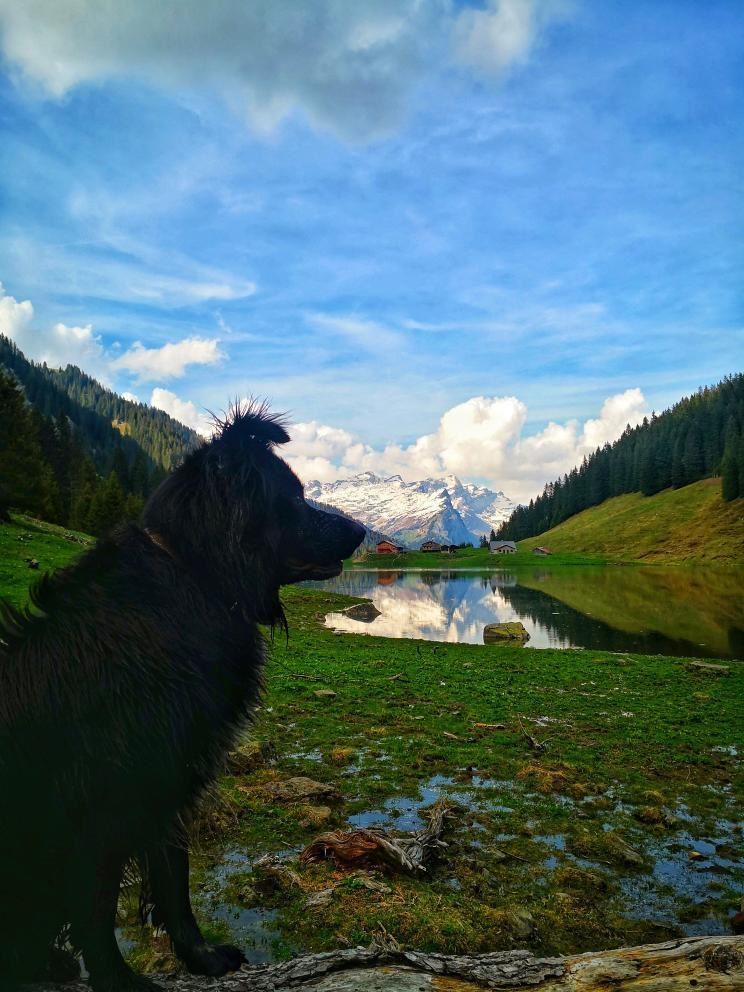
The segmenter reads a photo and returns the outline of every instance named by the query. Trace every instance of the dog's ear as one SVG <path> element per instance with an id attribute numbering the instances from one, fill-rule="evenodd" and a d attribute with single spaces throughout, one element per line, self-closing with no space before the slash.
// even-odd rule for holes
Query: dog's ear
<path id="1" fill-rule="evenodd" d="M 231 406 L 224 418 L 214 418 L 215 434 L 212 440 L 216 447 L 224 451 L 237 450 L 244 451 L 257 444 L 265 448 L 288 442 L 290 438 L 282 416 L 270 413 L 266 403 L 251 401 L 244 403 L 236 401 Z"/>

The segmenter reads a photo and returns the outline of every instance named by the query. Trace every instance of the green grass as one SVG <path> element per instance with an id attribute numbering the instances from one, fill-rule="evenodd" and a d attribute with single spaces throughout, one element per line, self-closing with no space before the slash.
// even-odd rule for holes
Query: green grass
<path id="1" fill-rule="evenodd" d="M 266 693 L 250 736 L 278 756 L 247 775 L 225 775 L 217 785 L 196 828 L 193 846 L 193 893 L 201 922 L 220 940 L 229 936 L 250 949 L 258 920 L 266 926 L 274 955 L 369 943 L 383 927 L 404 946 L 463 952 L 525 946 L 539 953 L 560 953 L 668 938 L 692 921 L 717 919 L 722 927 L 737 904 L 744 876 L 736 864 L 744 854 L 741 828 L 733 824 L 744 797 L 739 748 L 744 734 L 744 664 L 730 661 L 728 677 L 694 673 L 681 658 L 441 643 L 336 634 L 323 626 L 324 614 L 344 608 L 354 600 L 322 591 L 291 588 L 283 593 L 290 629 L 289 643 L 277 636 L 266 671 Z M 388 891 L 369 891 L 359 874 L 344 875 L 329 865 L 293 865 L 300 887 L 267 887 L 250 863 L 256 854 L 300 849 L 322 829 L 347 826 L 354 815 L 426 804 L 440 793 L 457 803 L 439 862 L 422 878 L 376 873 Z M 67 563 L 82 549 L 59 530 L 17 519 L 0 527 L 3 590 L 18 602 L 31 576 L 22 558 L 33 553 L 45 567 Z M 342 795 L 326 828 L 303 825 L 309 813 L 303 805 L 278 803 L 266 793 L 266 785 L 297 774 L 336 785 Z M 135 925 L 130 916 L 125 928 L 137 964 L 159 969 L 172 964 L 164 939 Z M 718 847 L 721 866 L 715 872 L 689 861 L 687 852 L 708 842 Z M 675 890 L 650 870 L 657 858 L 677 865 L 683 883 Z M 334 886 L 330 905 L 307 909 L 308 894 Z M 644 859 L 641 868 L 627 865 L 619 837 Z M 548 743 L 543 753 L 532 752 L 523 730 Z M 316 697 L 317 689 L 333 689 L 335 697 Z M 15 537 L 29 532 L 31 551 Z"/>
<path id="2" fill-rule="evenodd" d="M 738 759 L 725 750 L 741 739 L 744 666 L 733 662 L 728 678 L 693 674 L 681 659 L 618 655 L 597 651 L 545 651 L 337 635 L 321 625 L 324 613 L 342 608 L 349 598 L 293 588 L 284 594 L 291 631 L 289 644 L 276 643 L 268 669 L 267 696 L 252 735 L 277 747 L 280 761 L 248 776 L 223 779 L 220 794 L 238 820 L 230 841 L 242 850 L 268 852 L 304 845 L 319 831 L 301 826 L 304 810 L 274 803 L 261 791 L 266 782 L 301 774 L 337 785 L 345 796 L 330 825 L 343 827 L 351 816 L 397 803 L 403 810 L 427 787 L 453 795 L 462 806 L 443 860 L 428 879 L 388 878 L 389 895 L 342 885 L 329 907 L 306 912 L 307 892 L 333 885 L 341 878 L 328 866 L 298 867 L 304 889 L 257 897 L 253 872 L 238 870 L 221 895 L 229 904 L 279 908 L 281 937 L 290 944 L 313 950 L 372 940 L 377 919 L 404 945 L 457 952 L 526 945 L 547 954 L 656 939 L 677 932 L 681 914 L 724 916 L 734 903 L 733 874 L 720 877 L 698 905 L 666 892 L 647 873 L 662 844 L 678 842 L 683 869 L 688 871 L 686 847 L 721 832 L 720 821 L 733 818 L 743 785 Z M 670 915 L 664 926 L 652 920 L 649 905 L 633 895 L 648 884 Z M 618 855 L 618 836 L 644 857 L 644 869 L 630 868 Z M 544 755 L 531 752 L 522 727 L 549 743 Z M 520 912 L 528 909 L 536 931 L 525 939 Z M 738 855 L 744 854 L 740 832 L 731 834 Z M 316 698 L 319 688 L 334 689 L 336 698 Z M 208 877 L 212 862 L 207 854 L 201 870 Z M 478 722 L 503 726 L 497 730 L 478 729 Z"/>
<path id="3" fill-rule="evenodd" d="M 393 555 L 377 555 L 373 550 L 360 557 L 347 560 L 344 564 L 347 569 L 371 569 L 383 571 L 397 571 L 403 569 L 425 569 L 445 572 L 457 570 L 490 570 L 528 565 L 534 566 L 544 560 L 549 561 L 551 565 L 581 565 L 588 564 L 601 565 L 609 560 L 606 555 L 568 552 L 553 555 L 547 559 L 540 558 L 522 546 L 520 541 L 516 553 L 502 555 L 492 554 L 488 549 L 474 548 L 458 549 L 454 554 L 428 553 L 412 550 Z"/>
<path id="4" fill-rule="evenodd" d="M 672 563 L 702 561 L 725 563 L 744 563 L 744 499 L 724 503 L 720 493 L 720 480 L 709 479 L 675 490 L 666 490 L 648 498 L 636 493 L 616 497 L 576 515 L 547 532 L 519 543 L 519 549 L 529 553 L 536 546 L 545 545 L 558 554 L 594 554 L 611 559 Z"/>
<path id="5" fill-rule="evenodd" d="M 9 523 L 0 523 L 0 595 L 15 606 L 20 606 L 27 600 L 29 584 L 46 571 L 52 571 L 71 563 L 87 547 L 92 545 L 94 539 L 88 535 L 47 523 L 25 515 L 13 513 Z M 40 564 L 36 570 L 29 567 L 29 559 L 35 559 Z"/>

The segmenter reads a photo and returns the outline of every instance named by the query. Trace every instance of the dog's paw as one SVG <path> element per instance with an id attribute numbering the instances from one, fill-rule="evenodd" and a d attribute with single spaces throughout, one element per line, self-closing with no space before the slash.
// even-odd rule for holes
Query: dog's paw
<path id="1" fill-rule="evenodd" d="M 237 948 L 231 945 L 211 945 L 205 944 L 189 949 L 188 954 L 184 956 L 184 961 L 190 972 L 214 977 L 219 977 L 229 972 L 238 970 L 246 960 L 242 952 Z"/>
<path id="2" fill-rule="evenodd" d="M 43 978 L 47 980 L 59 983 L 64 983 L 77 980 L 80 976 L 80 962 L 76 956 L 64 948 L 54 946 L 50 948 L 45 972 Z"/>

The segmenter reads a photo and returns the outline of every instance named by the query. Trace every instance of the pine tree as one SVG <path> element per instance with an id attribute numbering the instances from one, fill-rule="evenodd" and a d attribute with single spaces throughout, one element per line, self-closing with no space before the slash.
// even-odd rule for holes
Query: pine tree
<path id="1" fill-rule="evenodd" d="M 642 455 L 640 462 L 640 491 L 645 497 L 656 493 L 659 489 L 655 453 L 652 447 L 648 445 Z"/>
<path id="2" fill-rule="evenodd" d="M 51 468 L 44 460 L 35 422 L 18 383 L 12 375 L 0 368 L 0 491 L 0 507 L 5 516 L 9 506 L 44 516 L 53 516 L 58 498 L 58 493 Z"/>
<path id="3" fill-rule="evenodd" d="M 673 488 L 679 488 L 685 485 L 687 481 L 683 456 L 684 452 L 684 440 L 681 435 L 676 441 L 672 458 L 671 479 Z"/>
<path id="4" fill-rule="evenodd" d="M 725 449 L 721 465 L 722 487 L 722 498 L 726 501 L 732 501 L 744 494 L 740 491 L 739 476 L 739 461 L 738 454 L 739 444 L 730 440 Z"/>
<path id="5" fill-rule="evenodd" d="M 693 424 L 686 438 L 683 457 L 683 461 L 685 472 L 685 476 L 688 483 L 695 481 L 702 477 L 704 472 L 704 458 L 701 433 L 696 424 Z"/>
<path id="6" fill-rule="evenodd" d="M 98 485 L 91 501 L 87 522 L 87 530 L 98 537 L 106 534 L 117 524 L 122 521 L 124 513 L 124 495 L 116 473 L 112 470 L 102 484 Z"/>

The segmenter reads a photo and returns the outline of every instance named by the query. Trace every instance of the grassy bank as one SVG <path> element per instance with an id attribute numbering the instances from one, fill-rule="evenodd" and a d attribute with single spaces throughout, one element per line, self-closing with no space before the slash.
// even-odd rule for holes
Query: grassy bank
<path id="1" fill-rule="evenodd" d="M 231 772 L 220 780 L 195 831 L 193 892 L 199 917 L 210 935 L 237 940 L 254 959 L 370 942 L 385 931 L 404 946 L 456 951 L 527 947 L 542 953 L 565 952 L 666 938 L 678 933 L 725 931 L 744 885 L 742 828 L 735 821 L 744 793 L 738 748 L 743 737 L 744 665 L 731 661 L 724 676 L 690 669 L 685 660 L 591 651 L 547 651 L 339 635 L 323 626 L 324 615 L 353 601 L 324 591 L 289 589 L 283 593 L 290 625 L 289 643 L 277 638 L 266 673 L 266 694 L 252 732 Z M 440 795 L 455 803 L 440 858 L 427 875 L 415 878 L 377 871 L 342 873 L 329 864 L 302 865 L 295 855 L 322 830 L 377 824 L 393 830 L 419 827 L 426 808 Z M 135 924 L 131 913 L 122 929 L 138 964 L 162 969 L 170 963 L 166 940 Z M 271 789 L 297 775 L 337 789 L 337 796 L 278 801 Z M 257 854 L 277 854 L 292 871 L 272 878 L 253 864 Z M 2 560 L 13 594 L 33 575 L 17 555 L 12 569 Z M 81 547 L 57 534 L 59 561 L 72 557 Z M 542 752 L 532 749 L 525 732 L 546 745 Z M 13 547 L 13 531 L 5 535 L 0 550 Z"/>
<path id="2" fill-rule="evenodd" d="M 652 562 L 693 562 L 744 563 L 744 499 L 727 503 L 722 500 L 719 479 L 708 479 L 676 490 L 667 490 L 649 497 L 636 493 L 616 497 L 576 515 L 547 532 L 519 543 L 520 551 L 529 552 L 536 546 L 543 545 L 560 554 L 594 554 L 611 559 L 641 560 Z"/>
<path id="3" fill-rule="evenodd" d="M 373 569 L 383 571 L 397 571 L 403 569 L 426 569 L 442 571 L 459 570 L 489 570 L 526 565 L 533 566 L 547 561 L 552 565 L 603 565 L 615 559 L 602 554 L 564 552 L 552 554 L 549 558 L 537 557 L 525 542 L 520 542 L 516 553 L 505 555 L 492 554 L 488 549 L 474 548 L 457 549 L 453 554 L 427 553 L 413 550 L 391 555 L 379 555 L 372 551 L 345 562 L 345 569 Z"/>
<path id="4" fill-rule="evenodd" d="M 69 564 L 87 547 L 92 546 L 94 539 L 88 535 L 50 524 L 22 514 L 13 513 L 10 522 L 0 523 L 0 596 L 16 606 L 21 606 L 27 599 L 29 586 L 35 578 L 47 571 L 51 571 Z M 32 562 L 38 563 L 36 568 L 31 567 Z"/>

